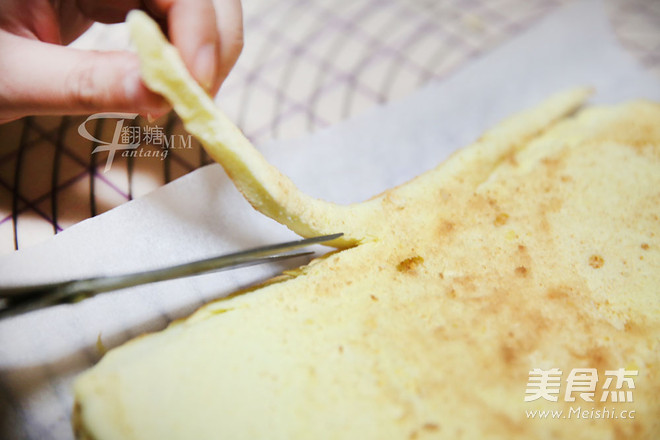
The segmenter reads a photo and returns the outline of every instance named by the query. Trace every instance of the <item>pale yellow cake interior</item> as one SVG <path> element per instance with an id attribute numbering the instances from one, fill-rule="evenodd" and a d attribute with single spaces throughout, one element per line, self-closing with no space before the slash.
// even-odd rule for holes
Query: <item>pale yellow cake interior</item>
<path id="1" fill-rule="evenodd" d="M 660 439 L 660 104 L 642 101 L 578 110 L 590 91 L 581 89 L 565 92 L 505 121 L 428 173 L 359 205 L 341 206 L 307 197 L 267 162 L 191 79 L 176 53 L 145 14 L 132 13 L 129 20 L 148 86 L 167 97 L 190 130 L 223 167 L 254 207 L 304 236 L 344 231 L 346 238 L 333 244 L 344 248 L 290 274 L 286 280 L 208 304 L 187 319 L 109 351 L 98 365 L 81 375 L 75 383 L 75 428 L 79 437 L 99 439 L 509 439 L 514 438 L 565 439 Z M 529 420 L 526 409 L 569 409 L 570 402 L 524 401 L 529 370 L 557 368 L 567 373 L 574 368 L 597 368 L 600 374 L 617 368 L 638 369 L 634 402 L 606 403 L 607 407 L 637 411 L 634 420 Z M 584 408 L 603 408 L 604 403 L 592 402 Z"/>

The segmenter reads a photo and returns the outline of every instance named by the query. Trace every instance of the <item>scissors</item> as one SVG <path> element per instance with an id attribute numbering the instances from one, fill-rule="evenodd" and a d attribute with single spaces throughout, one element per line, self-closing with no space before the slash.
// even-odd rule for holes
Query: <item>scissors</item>
<path id="1" fill-rule="evenodd" d="M 163 268 L 120 275 L 96 277 L 17 287 L 0 287 L 0 318 L 16 315 L 56 305 L 79 302 L 101 293 L 139 285 L 174 279 L 215 271 L 225 270 L 309 255 L 314 252 L 294 250 L 311 245 L 331 241 L 342 236 L 342 233 L 328 235 L 269 245 L 201 260 Z"/>

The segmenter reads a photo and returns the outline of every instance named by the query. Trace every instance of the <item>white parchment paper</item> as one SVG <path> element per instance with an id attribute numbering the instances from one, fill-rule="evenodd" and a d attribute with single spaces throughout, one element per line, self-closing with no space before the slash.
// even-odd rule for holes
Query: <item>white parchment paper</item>
<path id="1" fill-rule="evenodd" d="M 641 69 L 620 47 L 611 30 L 601 2 L 586 0 L 563 8 L 519 36 L 440 83 L 433 84 L 399 102 L 300 140 L 260 145 L 263 154 L 309 194 L 340 203 L 358 202 L 434 167 L 456 149 L 467 144 L 504 117 L 534 105 L 550 94 L 573 86 L 592 85 L 598 90 L 592 102 L 614 103 L 637 98 L 660 100 L 660 84 Z M 118 291 L 71 306 L 63 306 L 0 321 L 0 419 L 3 423 L 0 438 L 68 439 L 72 437 L 69 421 L 73 401 L 70 384 L 77 373 L 94 364 L 100 358 L 96 345 L 98 335 L 109 348 L 145 331 L 161 330 L 170 320 L 187 315 L 203 303 L 272 276 L 286 267 L 306 263 L 304 259 L 287 263 L 236 270 Z M 142 198 L 71 227 L 47 242 L 0 258 L 0 282 L 6 286 L 135 271 L 193 260 L 236 250 L 296 238 L 289 230 L 257 213 L 242 199 L 218 165 L 211 165 L 194 172 Z"/>

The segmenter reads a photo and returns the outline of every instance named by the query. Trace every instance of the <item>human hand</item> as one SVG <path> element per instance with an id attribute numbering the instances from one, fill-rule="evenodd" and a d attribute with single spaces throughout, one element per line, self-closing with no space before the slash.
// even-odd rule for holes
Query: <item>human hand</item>
<path id="1" fill-rule="evenodd" d="M 136 112 L 157 116 L 166 112 L 169 108 L 164 99 L 148 90 L 140 80 L 138 59 L 134 53 L 122 51 L 104 52 L 79 50 L 64 46 L 79 36 L 95 21 L 106 23 L 123 22 L 129 10 L 139 8 L 148 12 L 162 25 L 171 41 L 179 50 L 184 61 L 193 75 L 210 94 L 215 94 L 235 63 L 241 51 L 243 38 L 240 0 L 110 0 L 1 0 L 0 5 L 0 113 L 0 123 L 29 115 L 50 114 L 81 114 L 105 111 Z"/>

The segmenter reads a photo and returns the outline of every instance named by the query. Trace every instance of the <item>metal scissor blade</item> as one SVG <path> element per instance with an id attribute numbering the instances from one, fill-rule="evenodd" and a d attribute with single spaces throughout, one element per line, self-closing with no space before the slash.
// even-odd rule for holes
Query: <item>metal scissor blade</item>
<path id="1" fill-rule="evenodd" d="M 10 316 L 41 308 L 68 302 L 74 302 L 91 297 L 99 293 L 145 284 L 190 276 L 215 271 L 224 270 L 292 258 L 312 254 L 312 252 L 290 252 L 296 249 L 315 244 L 331 241 L 342 236 L 342 233 L 334 234 L 270 245 L 211 258 L 159 269 L 115 276 L 99 277 L 61 282 L 8 288 L 0 288 L 0 299 L 5 302 L 0 310 L 0 317 Z"/>

